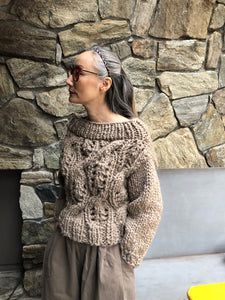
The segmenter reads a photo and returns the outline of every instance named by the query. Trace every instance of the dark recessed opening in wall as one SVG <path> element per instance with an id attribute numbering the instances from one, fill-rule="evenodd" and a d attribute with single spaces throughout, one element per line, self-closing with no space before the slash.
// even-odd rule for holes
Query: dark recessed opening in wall
<path id="1" fill-rule="evenodd" d="M 22 243 L 21 239 L 22 219 L 22 213 L 20 209 L 19 201 L 20 193 L 20 186 L 21 170 L 0 170 L 0 271 L 11 270 L 22 270 Z"/>

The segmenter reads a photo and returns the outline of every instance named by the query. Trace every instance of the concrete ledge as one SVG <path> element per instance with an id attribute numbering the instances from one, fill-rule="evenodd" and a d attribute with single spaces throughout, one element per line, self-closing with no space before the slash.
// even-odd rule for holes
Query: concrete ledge
<path id="1" fill-rule="evenodd" d="M 141 300 L 145 299 L 150 300 L 187 300 L 187 290 L 193 285 L 221 282 L 225 282 L 225 253 L 217 253 L 215 254 L 209 254 L 177 257 L 153 259 L 146 259 L 135 269 L 136 285 L 136 290 L 137 300 Z"/>

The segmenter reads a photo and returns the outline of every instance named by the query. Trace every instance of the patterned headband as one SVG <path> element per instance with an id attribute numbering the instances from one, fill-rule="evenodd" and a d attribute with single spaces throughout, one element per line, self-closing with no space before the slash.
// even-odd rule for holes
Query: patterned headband
<path id="1" fill-rule="evenodd" d="M 95 47 L 93 48 L 95 52 L 97 52 L 100 57 L 102 60 L 108 73 L 109 76 L 109 71 L 107 67 L 107 63 L 101 53 L 97 47 Z"/>

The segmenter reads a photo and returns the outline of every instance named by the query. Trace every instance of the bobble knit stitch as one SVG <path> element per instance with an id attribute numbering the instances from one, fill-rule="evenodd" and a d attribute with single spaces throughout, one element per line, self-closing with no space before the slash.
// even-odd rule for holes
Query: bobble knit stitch
<path id="1" fill-rule="evenodd" d="M 138 266 L 143 259 L 154 237 L 162 216 L 163 205 L 159 179 L 157 173 L 157 163 L 152 141 L 145 123 L 138 117 L 121 122 L 103 123 L 91 121 L 85 116 L 78 116 L 74 113 L 68 124 L 66 133 L 60 141 L 60 159 L 59 178 L 63 179 L 63 185 L 64 195 L 57 199 L 55 209 L 55 220 L 57 220 L 63 235 L 75 241 L 96 245 L 107 246 L 120 243 L 121 257 L 133 267 Z"/>

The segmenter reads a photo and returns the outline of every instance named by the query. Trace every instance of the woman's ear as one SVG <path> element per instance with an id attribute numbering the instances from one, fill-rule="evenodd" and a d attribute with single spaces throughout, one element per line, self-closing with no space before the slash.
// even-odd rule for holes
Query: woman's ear
<path id="1" fill-rule="evenodd" d="M 102 80 L 102 84 L 100 86 L 100 90 L 104 92 L 105 92 L 110 88 L 112 84 L 112 80 L 111 77 L 106 77 Z"/>

